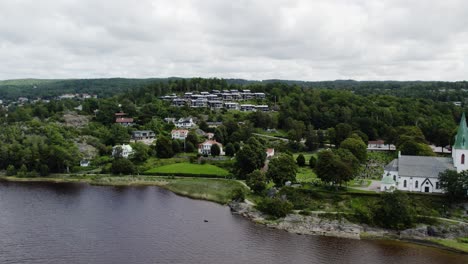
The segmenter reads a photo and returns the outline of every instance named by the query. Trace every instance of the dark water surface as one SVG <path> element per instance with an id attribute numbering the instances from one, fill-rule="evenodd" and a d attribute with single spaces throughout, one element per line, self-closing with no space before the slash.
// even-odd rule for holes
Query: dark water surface
<path id="1" fill-rule="evenodd" d="M 361 241 L 313 236 L 302 236 L 268 228 L 254 224 L 247 220 L 231 214 L 228 208 L 217 204 L 180 197 L 168 191 L 155 187 L 127 187 L 123 188 L 101 187 L 73 184 L 40 184 L 0 182 L 0 263 L 195 263 L 381 263 L 386 264 L 427 263 L 468 263 L 468 256 L 428 247 L 387 241 Z"/>

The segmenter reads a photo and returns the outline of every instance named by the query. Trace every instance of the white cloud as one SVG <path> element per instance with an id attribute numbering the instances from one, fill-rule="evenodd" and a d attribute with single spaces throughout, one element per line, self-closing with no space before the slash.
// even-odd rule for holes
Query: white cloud
<path id="1" fill-rule="evenodd" d="M 276 78 L 306 80 L 354 79 L 363 80 L 464 80 L 468 71 L 468 2 L 463 0 L 419 1 L 386 0 L 382 1 L 348 0 L 276 0 L 236 1 L 214 0 L 153 0 L 116 0 L 112 1 L 96 0 L 17 0 L 0 2 L 0 79 L 21 78 L 73 78 L 118 77 L 163 77 L 174 76 L 191 77 L 195 76 L 258 79 Z"/>

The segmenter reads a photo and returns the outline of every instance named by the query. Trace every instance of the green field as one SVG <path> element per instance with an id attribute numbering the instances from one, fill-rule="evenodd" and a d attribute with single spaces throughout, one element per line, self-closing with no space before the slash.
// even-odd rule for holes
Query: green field
<path id="1" fill-rule="evenodd" d="M 177 179 L 172 181 L 168 184 L 163 187 L 180 195 L 186 196 L 197 199 L 201 199 L 213 201 L 220 203 L 226 204 L 232 200 L 233 191 L 237 189 L 241 189 L 247 192 L 247 188 L 239 182 L 234 180 L 214 179 L 190 178 L 186 178 L 182 179 Z"/>
<path id="2" fill-rule="evenodd" d="M 307 183 L 314 182 L 317 178 L 317 177 L 314 171 L 309 167 L 299 167 L 298 171 L 296 174 L 296 180 L 300 183 Z"/>
<path id="3" fill-rule="evenodd" d="M 175 163 L 173 164 L 165 165 L 158 167 L 156 167 L 146 171 L 146 173 L 167 173 L 168 175 L 187 174 L 200 175 L 198 174 L 206 175 L 210 175 L 224 177 L 230 173 L 228 171 L 222 168 L 209 164 L 202 164 L 180 163 Z"/>

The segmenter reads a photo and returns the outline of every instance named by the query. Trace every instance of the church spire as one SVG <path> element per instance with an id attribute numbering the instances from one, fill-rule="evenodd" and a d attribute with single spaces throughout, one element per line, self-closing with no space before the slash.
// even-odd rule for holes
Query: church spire
<path id="1" fill-rule="evenodd" d="M 453 148 L 458 149 L 468 149 L 468 128 L 467 126 L 465 113 L 463 112 L 460 122 L 457 132 L 457 134 L 455 137 L 455 142 L 453 146 Z"/>

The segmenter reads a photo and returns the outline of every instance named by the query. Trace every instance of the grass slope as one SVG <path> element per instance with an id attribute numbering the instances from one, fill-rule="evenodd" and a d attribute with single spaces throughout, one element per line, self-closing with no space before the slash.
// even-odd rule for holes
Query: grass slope
<path id="1" fill-rule="evenodd" d="M 158 167 L 147 170 L 146 173 L 167 173 L 168 175 L 187 174 L 194 174 L 213 175 L 223 177 L 228 175 L 229 173 L 228 171 L 222 168 L 209 164 L 202 164 L 180 163 L 174 163 L 176 164 L 171 164 Z"/>
<path id="2" fill-rule="evenodd" d="M 201 199 L 215 202 L 225 204 L 232 200 L 233 190 L 239 189 L 248 190 L 242 183 L 234 180 L 219 179 L 191 178 L 185 177 L 181 178 L 175 177 L 149 176 L 121 176 L 99 175 L 64 175 L 57 175 L 54 177 L 34 178 L 0 177 L 1 180 L 17 182 L 40 182 L 63 183 L 87 183 L 92 185 L 115 186 L 158 186 L 169 190 L 180 195 L 196 199 Z"/>

